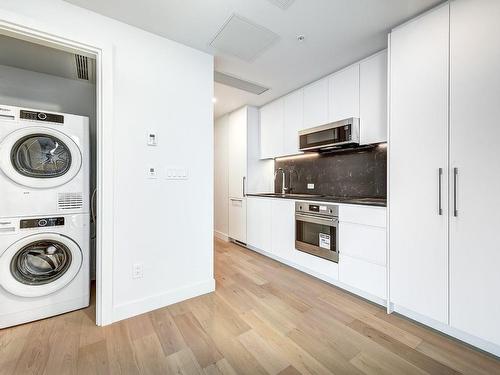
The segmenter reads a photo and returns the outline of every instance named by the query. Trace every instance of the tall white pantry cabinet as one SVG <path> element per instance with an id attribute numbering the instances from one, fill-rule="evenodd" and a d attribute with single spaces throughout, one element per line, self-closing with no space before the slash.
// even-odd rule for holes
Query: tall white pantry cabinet
<path id="1" fill-rule="evenodd" d="M 390 303 L 395 310 L 493 353 L 500 356 L 500 146 L 500 44 L 497 39 L 500 34 L 500 1 L 484 0 L 453 0 L 393 30 L 390 35 L 389 185 Z"/>

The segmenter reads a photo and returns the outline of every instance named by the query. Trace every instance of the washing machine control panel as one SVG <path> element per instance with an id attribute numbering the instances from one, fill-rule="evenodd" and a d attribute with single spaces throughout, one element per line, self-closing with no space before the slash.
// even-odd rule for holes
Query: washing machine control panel
<path id="1" fill-rule="evenodd" d="M 52 217 L 48 218 L 25 219 L 24 219 L 20 221 L 20 227 L 21 229 L 32 228 L 60 226 L 64 225 L 65 222 L 64 217 Z"/>
<path id="2" fill-rule="evenodd" d="M 31 120 L 48 122 L 57 123 L 64 123 L 64 116 L 62 115 L 43 112 L 39 112 L 26 110 L 21 110 L 20 113 L 20 119 Z"/>

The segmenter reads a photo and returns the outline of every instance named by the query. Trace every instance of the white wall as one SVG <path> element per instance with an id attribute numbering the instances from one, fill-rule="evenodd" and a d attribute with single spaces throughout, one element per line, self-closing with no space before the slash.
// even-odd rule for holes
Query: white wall
<path id="1" fill-rule="evenodd" d="M 228 234 L 228 161 L 229 148 L 228 139 L 229 135 L 228 131 L 229 119 L 229 115 L 225 115 L 215 120 L 214 126 L 214 211 L 214 225 L 215 235 L 223 239 L 227 238 Z"/>
<path id="2" fill-rule="evenodd" d="M 105 173 L 114 173 L 114 249 L 102 249 L 113 252 L 113 295 L 111 320 L 118 320 L 213 290 L 213 105 L 213 57 L 171 41 L 58 0 L 3 0 L 0 4 L 0 18 L 59 36 L 97 46 L 113 45 L 113 139 L 114 169 Z M 189 179 L 184 181 L 164 180 L 165 168 L 170 166 L 185 167 L 189 172 Z M 146 147 L 146 135 L 152 128 L 159 134 L 159 146 Z M 134 263 L 143 263 L 145 276 L 141 279 L 132 279 L 132 267 Z M 145 173 L 150 166 L 157 167 L 161 176 L 155 180 L 148 180 Z"/>

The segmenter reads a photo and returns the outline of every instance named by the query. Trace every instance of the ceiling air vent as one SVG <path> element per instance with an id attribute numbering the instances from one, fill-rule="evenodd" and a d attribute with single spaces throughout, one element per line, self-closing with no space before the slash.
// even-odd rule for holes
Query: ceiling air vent
<path id="1" fill-rule="evenodd" d="M 280 8 L 284 10 L 288 9 L 292 4 L 295 0 L 267 0 L 270 2 Z"/>
<path id="2" fill-rule="evenodd" d="M 77 76 L 78 78 L 84 80 L 90 80 L 90 73 L 91 69 L 88 57 L 76 54 L 75 53 L 75 57 Z"/>
<path id="3" fill-rule="evenodd" d="M 215 71 L 214 74 L 214 81 L 224 85 L 232 87 L 258 95 L 259 95 L 269 90 L 269 88 L 250 82 L 241 79 L 221 72 Z"/>
<path id="4" fill-rule="evenodd" d="M 215 37 L 210 43 L 210 46 L 223 53 L 234 56 L 248 62 L 252 62 L 279 39 L 278 35 L 264 27 L 234 13 L 223 25 Z"/>

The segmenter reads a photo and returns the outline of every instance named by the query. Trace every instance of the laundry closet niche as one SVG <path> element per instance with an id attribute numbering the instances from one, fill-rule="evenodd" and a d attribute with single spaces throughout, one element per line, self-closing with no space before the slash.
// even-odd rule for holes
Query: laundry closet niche
<path id="1" fill-rule="evenodd" d="M 4 35 L 0 35 L 0 99 L 0 106 L 11 106 L 49 113 L 54 112 L 88 117 L 89 147 L 90 151 L 88 172 L 89 182 L 88 196 L 89 210 L 90 254 L 90 280 L 95 280 L 96 219 L 95 210 L 96 164 L 96 84 L 95 59 L 89 56 L 85 56 L 41 45 Z"/>

